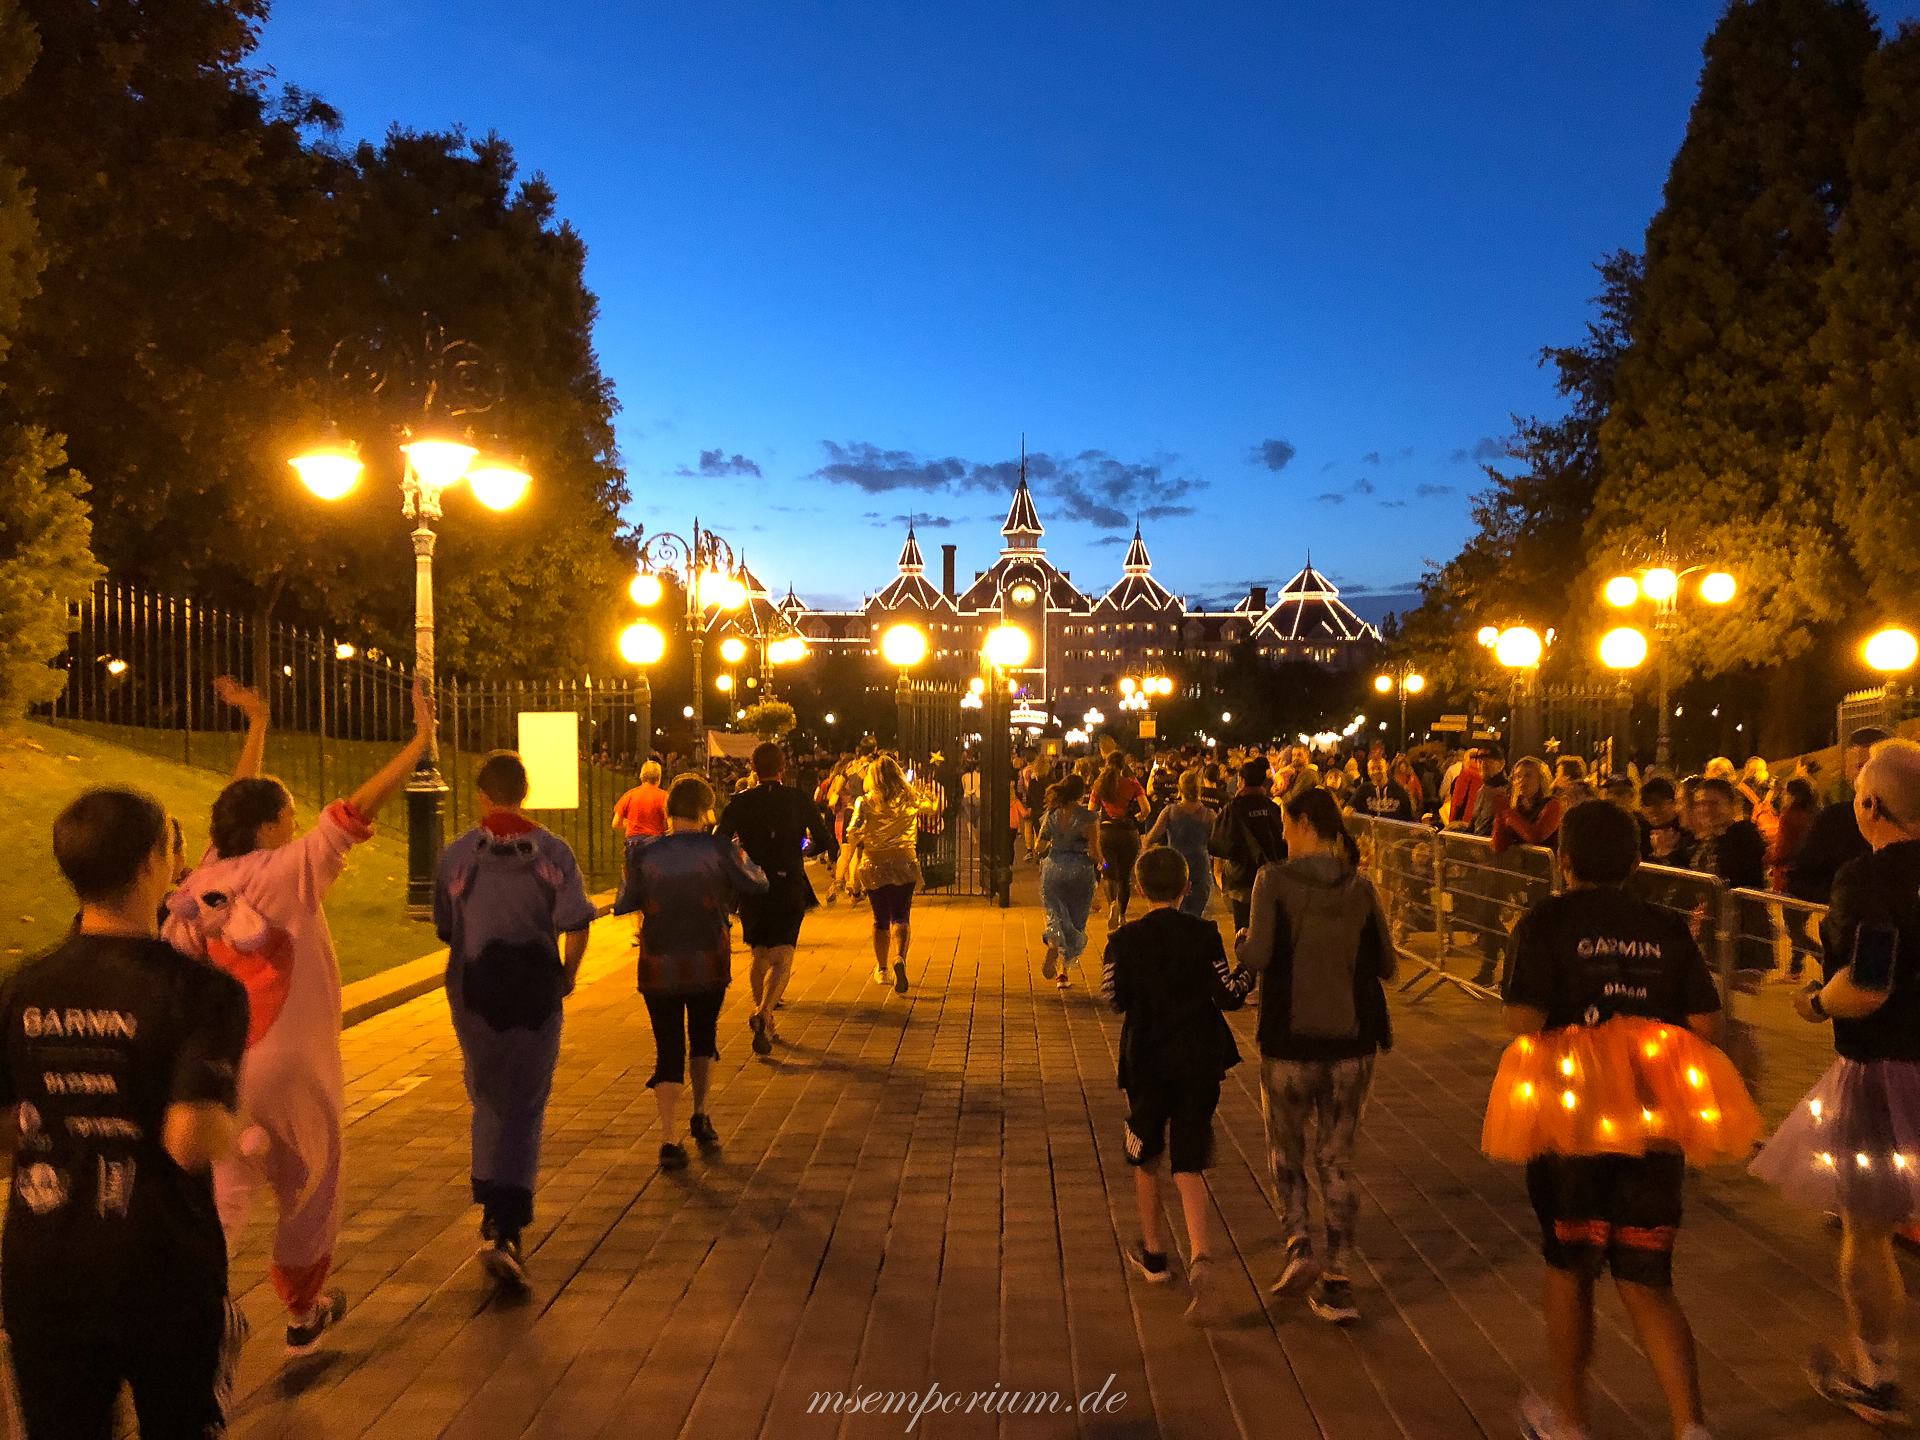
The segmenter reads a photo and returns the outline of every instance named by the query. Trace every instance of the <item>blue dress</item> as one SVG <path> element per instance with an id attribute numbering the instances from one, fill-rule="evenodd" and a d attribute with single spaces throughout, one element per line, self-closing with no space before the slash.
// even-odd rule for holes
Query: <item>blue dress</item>
<path id="1" fill-rule="evenodd" d="M 1174 807 L 1167 814 L 1164 836 L 1165 843 L 1182 855 L 1189 867 L 1190 889 L 1180 908 L 1187 914 L 1204 917 L 1213 889 L 1208 846 L 1213 826 L 1212 812 L 1187 813 L 1180 807 Z"/>
<path id="2" fill-rule="evenodd" d="M 1093 812 L 1083 805 L 1074 805 L 1050 812 L 1043 821 L 1043 832 L 1049 843 L 1049 853 L 1041 871 L 1041 897 L 1047 920 L 1044 939 L 1059 950 L 1066 961 L 1073 962 L 1085 951 L 1088 941 L 1086 927 L 1098 880 L 1088 846 L 1095 822 Z"/>

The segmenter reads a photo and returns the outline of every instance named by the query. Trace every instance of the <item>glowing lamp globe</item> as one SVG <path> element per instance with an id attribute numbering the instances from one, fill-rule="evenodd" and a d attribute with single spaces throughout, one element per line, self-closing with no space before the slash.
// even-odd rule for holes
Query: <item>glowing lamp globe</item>
<path id="1" fill-rule="evenodd" d="M 1608 631 L 1600 640 L 1599 653 L 1602 664 L 1613 670 L 1626 670 L 1636 668 L 1646 661 L 1648 650 L 1646 638 L 1640 631 L 1629 626 Z"/>
<path id="2" fill-rule="evenodd" d="M 889 664 L 900 669 L 908 669 L 922 662 L 928 653 L 928 640 L 926 634 L 916 626 L 909 624 L 897 624 L 888 629 L 882 637 L 882 654 Z"/>
<path id="3" fill-rule="evenodd" d="M 710 570 L 702 575 L 698 583 L 698 596 L 700 604 L 723 610 L 737 609 L 746 602 L 746 587 L 737 577 L 717 570 Z"/>
<path id="4" fill-rule="evenodd" d="M 971 694 L 978 696 L 984 692 L 986 683 L 983 677 L 975 676 L 969 680 L 968 687 Z"/>
<path id="5" fill-rule="evenodd" d="M 715 683 L 716 689 L 723 693 L 731 692 L 734 687 L 734 679 L 732 675 L 723 673 L 716 678 Z"/>
<path id="6" fill-rule="evenodd" d="M 1391 691 L 1394 683 L 1392 677 L 1385 674 L 1377 675 L 1373 683 L 1375 691 L 1385 694 Z"/>
<path id="7" fill-rule="evenodd" d="M 643 571 L 635 575 L 628 587 L 629 598 L 636 604 L 644 608 L 652 607 L 660 601 L 664 593 L 663 583 L 657 575 Z"/>
<path id="8" fill-rule="evenodd" d="M 729 636 L 722 640 L 719 648 L 722 659 L 728 664 L 737 664 L 744 659 L 747 653 L 747 647 L 744 641 L 736 636 Z"/>
<path id="9" fill-rule="evenodd" d="M 522 467 L 503 461 L 487 461 L 473 467 L 467 472 L 467 480 L 475 497 L 484 507 L 497 512 L 509 511 L 522 501 L 530 488 L 531 478 Z"/>
<path id="10" fill-rule="evenodd" d="M 1898 627 L 1889 627 L 1878 632 L 1869 638 L 1863 648 L 1864 657 L 1869 667 L 1882 673 L 1896 673 L 1911 669 L 1920 658 L 1920 644 L 1912 632 Z"/>
<path id="11" fill-rule="evenodd" d="M 1738 586 L 1734 576 L 1726 572 L 1716 571 L 1705 576 L 1700 585 L 1700 594 L 1702 599 L 1709 603 L 1718 605 L 1730 602 L 1737 593 Z"/>
<path id="12" fill-rule="evenodd" d="M 1158 676 L 1152 682 L 1154 691 L 1164 697 L 1171 695 L 1173 688 L 1173 682 L 1170 677 Z"/>
<path id="13" fill-rule="evenodd" d="M 1501 632 L 1494 643 L 1495 655 L 1500 664 L 1511 669 L 1530 668 L 1539 665 L 1544 649 L 1543 643 L 1538 633 L 1526 626 L 1515 626 Z"/>
<path id="14" fill-rule="evenodd" d="M 1604 588 L 1604 595 L 1609 604 L 1619 608 L 1625 608 L 1634 604 L 1640 593 L 1640 585 L 1632 576 L 1622 575 L 1611 578 Z"/>
<path id="15" fill-rule="evenodd" d="M 1678 594 L 1679 578 L 1671 568 L 1657 567 L 1646 571 L 1640 582 L 1642 591 L 1649 599 L 1663 603 L 1671 600 Z"/>
<path id="16" fill-rule="evenodd" d="M 1415 673 L 1405 677 L 1403 684 L 1406 691 L 1411 694 L 1419 694 L 1424 690 L 1426 682 L 1422 675 Z"/>
<path id="17" fill-rule="evenodd" d="M 1122 693 L 1130 696 L 1138 689 L 1138 681 L 1133 676 L 1126 676 L 1121 679 L 1119 686 Z"/>
<path id="18" fill-rule="evenodd" d="M 1497 642 L 1501 632 L 1496 626 L 1488 625 L 1480 628 L 1476 634 L 1477 643 L 1486 648 L 1492 648 Z"/>
<path id="19" fill-rule="evenodd" d="M 656 625 L 642 621 L 626 626 L 619 638 L 619 652 L 627 663 L 642 666 L 651 665 L 663 659 L 666 646 L 666 636 Z"/>
<path id="20" fill-rule="evenodd" d="M 1229 711 L 1223 711 L 1220 718 L 1222 724 L 1230 724 L 1232 721 L 1232 713 Z"/>
<path id="21" fill-rule="evenodd" d="M 1028 633 L 1016 626 L 999 626 L 988 633 L 983 651 L 989 662 L 1001 669 L 1017 669 L 1027 664 L 1032 654 L 1032 640 Z"/>
<path id="22" fill-rule="evenodd" d="M 411 442 L 401 447 L 409 465 L 422 485 L 433 491 L 441 491 L 456 485 L 466 474 L 478 453 L 474 447 L 456 441 L 427 439 Z"/>
<path id="23" fill-rule="evenodd" d="M 694 715 L 694 706 L 687 705 L 683 707 L 682 715 L 686 719 L 692 719 Z"/>
<path id="24" fill-rule="evenodd" d="M 335 646 L 335 659 L 344 661 L 353 659 L 357 652 L 355 646 L 349 642 L 338 642 Z"/>
<path id="25" fill-rule="evenodd" d="M 316 447 L 290 460 L 290 464 L 303 484 L 317 497 L 329 501 L 340 499 L 355 488 L 364 468 L 356 449 L 350 444 L 329 444 Z"/>

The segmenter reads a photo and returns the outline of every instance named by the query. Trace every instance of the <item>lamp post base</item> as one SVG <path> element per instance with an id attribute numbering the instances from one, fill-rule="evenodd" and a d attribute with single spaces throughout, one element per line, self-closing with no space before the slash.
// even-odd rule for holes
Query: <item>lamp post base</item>
<path id="1" fill-rule="evenodd" d="M 431 919 L 433 914 L 433 895 L 436 870 L 443 844 L 443 811 L 449 788 L 436 769 L 424 769 L 416 772 L 406 791 L 408 830 L 408 875 L 406 912 L 409 919 Z"/>

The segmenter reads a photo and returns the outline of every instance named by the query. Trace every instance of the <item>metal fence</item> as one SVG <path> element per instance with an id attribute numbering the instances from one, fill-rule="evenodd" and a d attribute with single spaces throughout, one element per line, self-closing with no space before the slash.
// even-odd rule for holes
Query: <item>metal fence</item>
<path id="1" fill-rule="evenodd" d="M 274 717 L 266 764 L 308 808 L 323 805 L 371 774 L 412 733 L 411 676 L 406 666 L 307 628 L 267 624 L 186 600 L 105 582 L 72 610 L 64 692 L 42 712 L 53 724 L 93 734 L 137 751 L 216 771 L 230 771 L 240 752 L 245 725 L 242 715 L 218 702 L 212 681 L 224 673 L 261 687 Z M 537 711 L 568 711 L 581 717 L 580 804 L 577 810 L 538 812 L 535 817 L 571 843 L 591 884 L 612 885 L 619 875 L 625 844 L 612 828 L 612 805 L 633 784 L 651 748 L 652 718 L 647 682 L 587 680 L 471 683 L 445 677 L 438 698 L 441 765 L 451 789 L 447 823 L 455 834 L 478 818 L 472 782 L 476 758 L 493 749 L 517 747 L 519 714 Z"/>
<path id="2" fill-rule="evenodd" d="M 898 714 L 897 749 L 919 789 L 936 802 L 936 808 L 922 820 L 919 839 L 920 857 L 926 892 L 970 896 L 987 894 L 987 877 L 981 859 L 982 779 L 967 720 L 982 713 L 963 704 L 970 692 L 956 683 L 933 680 L 903 680 L 896 691 Z"/>

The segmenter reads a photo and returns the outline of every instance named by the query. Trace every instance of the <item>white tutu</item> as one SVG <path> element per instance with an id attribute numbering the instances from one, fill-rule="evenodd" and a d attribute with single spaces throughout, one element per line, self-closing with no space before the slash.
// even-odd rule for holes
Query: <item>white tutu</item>
<path id="1" fill-rule="evenodd" d="M 1920 1215 L 1920 1063 L 1891 1060 L 1862 1063 L 1840 1058 L 1817 1082 L 1751 1163 L 1750 1172 L 1778 1187 L 1789 1199 L 1813 1208 L 1895 1223 Z"/>

